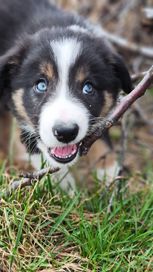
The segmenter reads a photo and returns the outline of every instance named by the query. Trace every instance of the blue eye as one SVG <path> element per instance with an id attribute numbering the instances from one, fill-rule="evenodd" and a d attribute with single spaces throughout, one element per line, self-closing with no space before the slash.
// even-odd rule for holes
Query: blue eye
<path id="1" fill-rule="evenodd" d="M 36 92 L 41 93 L 45 93 L 47 90 L 47 81 L 45 79 L 41 79 L 36 83 L 35 88 Z"/>
<path id="2" fill-rule="evenodd" d="M 94 93 L 94 91 L 93 87 L 91 83 L 86 83 L 83 87 L 83 93 L 87 95 L 90 95 Z"/>

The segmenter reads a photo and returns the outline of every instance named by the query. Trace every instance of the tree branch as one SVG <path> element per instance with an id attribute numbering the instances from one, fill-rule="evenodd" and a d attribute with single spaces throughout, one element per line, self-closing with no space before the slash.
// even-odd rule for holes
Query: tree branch
<path id="1" fill-rule="evenodd" d="M 81 155 L 86 155 L 91 146 L 97 139 L 101 138 L 104 132 L 115 124 L 124 113 L 139 97 L 143 96 L 149 86 L 152 84 L 153 80 L 153 65 L 147 72 L 144 77 L 140 82 L 134 89 L 133 91 L 123 98 L 121 102 L 116 107 L 114 111 L 104 120 L 100 120 L 98 119 L 97 123 L 94 124 L 91 129 L 90 132 L 84 140 L 83 140 L 80 152 Z"/>

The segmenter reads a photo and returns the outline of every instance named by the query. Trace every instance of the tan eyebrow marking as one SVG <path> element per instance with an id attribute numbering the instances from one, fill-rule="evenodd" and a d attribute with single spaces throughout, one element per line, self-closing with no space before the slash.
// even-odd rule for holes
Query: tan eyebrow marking
<path id="1" fill-rule="evenodd" d="M 81 68 L 77 71 L 75 79 L 77 79 L 75 80 L 81 82 L 85 81 L 86 77 L 87 76 L 84 68 L 83 67 Z"/>
<path id="2" fill-rule="evenodd" d="M 54 78 L 55 74 L 54 73 L 53 65 L 50 63 L 45 62 L 41 64 L 40 67 L 41 73 L 47 76 L 48 79 L 50 79 Z"/>

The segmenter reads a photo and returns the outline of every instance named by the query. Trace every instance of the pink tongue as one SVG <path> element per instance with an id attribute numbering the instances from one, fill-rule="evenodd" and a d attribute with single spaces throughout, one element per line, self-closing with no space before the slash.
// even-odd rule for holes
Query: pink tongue
<path id="1" fill-rule="evenodd" d="M 69 145 L 61 147 L 56 147 L 51 149 L 51 154 L 56 156 L 57 157 L 66 158 L 64 157 L 71 156 L 76 153 L 77 149 L 77 145 L 73 144 L 75 145 Z"/>

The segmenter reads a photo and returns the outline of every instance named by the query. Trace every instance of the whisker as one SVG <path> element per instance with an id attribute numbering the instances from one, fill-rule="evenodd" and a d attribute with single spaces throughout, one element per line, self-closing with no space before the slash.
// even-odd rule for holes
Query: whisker
<path id="1" fill-rule="evenodd" d="M 37 141 L 39 138 L 38 137 L 31 139 L 33 138 L 27 137 L 27 139 L 25 139 L 24 143 L 28 145 L 27 146 L 28 150 L 29 148 L 31 152 L 32 153 L 35 148 L 36 146 L 37 148 Z M 32 144 L 33 146 L 31 150 L 30 147 Z"/>

